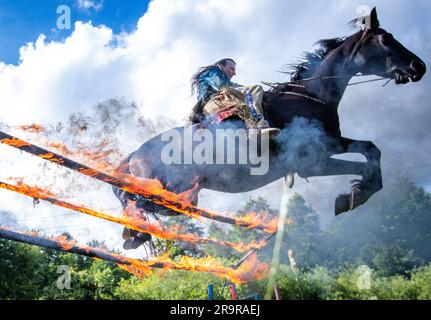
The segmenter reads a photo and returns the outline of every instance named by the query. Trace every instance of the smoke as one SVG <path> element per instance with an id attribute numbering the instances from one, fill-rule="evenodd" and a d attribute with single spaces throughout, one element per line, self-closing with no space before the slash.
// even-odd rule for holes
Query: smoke
<path id="1" fill-rule="evenodd" d="M 78 112 L 70 114 L 66 122 L 46 123 L 41 126 L 30 125 L 22 126 L 9 126 L 1 123 L 1 129 L 11 134 L 89 166 L 104 169 L 115 169 L 126 156 L 137 149 L 143 142 L 161 131 L 173 126 L 176 122 L 166 117 L 161 117 L 155 122 L 144 117 L 135 103 L 120 98 L 106 100 L 94 106 L 86 112 Z M 57 195 L 60 199 L 83 205 L 117 216 L 121 214 L 121 206 L 109 186 L 68 169 L 18 151 L 1 144 L 2 154 L 2 165 L 0 172 L 1 179 L 22 177 L 25 183 L 47 188 Z M 117 250 L 122 246 L 121 231 L 122 227 L 95 218 L 89 217 L 41 202 L 34 207 L 31 199 L 1 189 L 2 209 L 11 214 L 0 216 L 1 224 L 26 229 L 35 229 L 47 234 L 69 233 L 76 239 L 84 243 L 94 239 L 100 241 L 106 240 L 107 245 Z M 143 254 L 138 249 L 135 255 Z"/>
<path id="2" fill-rule="evenodd" d="M 293 172 L 301 172 L 308 171 L 319 163 L 325 160 L 327 152 L 327 144 L 329 143 L 329 139 L 325 136 L 322 126 L 318 121 L 297 117 L 291 123 L 288 127 L 284 129 L 279 137 L 277 137 L 277 141 L 281 146 L 279 161 L 287 165 L 291 164 Z"/>

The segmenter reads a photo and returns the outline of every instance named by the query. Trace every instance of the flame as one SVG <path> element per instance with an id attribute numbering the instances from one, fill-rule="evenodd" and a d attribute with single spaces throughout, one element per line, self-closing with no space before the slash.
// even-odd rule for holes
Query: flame
<path id="1" fill-rule="evenodd" d="M 124 155 L 117 150 L 113 148 L 105 149 L 111 142 L 107 139 L 105 139 L 95 146 L 91 148 L 86 146 L 81 146 L 76 148 L 76 150 L 73 150 L 67 147 L 64 143 L 57 141 L 43 141 L 42 144 L 46 147 L 53 149 L 57 151 L 61 154 L 66 157 L 70 157 L 82 159 L 86 161 L 97 170 L 112 170 L 113 164 L 109 157 L 115 157 L 116 161 L 118 159 L 124 158 Z"/>
<path id="2" fill-rule="evenodd" d="M 23 125 L 15 126 L 14 128 L 25 132 L 36 133 L 40 133 L 46 130 L 44 126 L 40 124 L 33 124 L 29 125 Z"/>
<path id="3" fill-rule="evenodd" d="M 156 179 L 143 179 L 126 174 L 118 174 L 117 170 L 109 169 L 109 172 L 115 172 L 113 179 L 119 179 L 126 184 L 122 189 L 129 192 L 147 197 L 152 201 L 165 207 L 197 219 L 204 217 L 249 228 L 258 228 L 266 232 L 272 233 L 276 231 L 277 219 L 267 221 L 267 214 L 250 213 L 242 217 L 232 217 L 196 207 L 191 203 L 198 190 L 197 181 L 192 189 L 179 194 L 174 193 L 165 189 L 160 181 Z M 104 254 L 123 259 L 126 263 L 119 263 L 120 266 L 132 272 L 147 274 L 153 268 L 184 270 L 213 273 L 217 276 L 224 277 L 235 283 L 243 283 L 264 278 L 268 270 L 268 265 L 259 262 L 255 253 L 251 254 L 245 262 L 237 269 L 224 266 L 216 259 L 212 257 L 197 259 L 189 257 L 182 257 L 180 261 L 174 261 L 165 255 L 149 261 L 142 261 L 104 252 Z M 111 221 L 120 223 L 130 228 L 167 237 L 170 239 L 181 240 L 198 243 L 213 242 L 231 247 L 237 250 L 247 250 L 251 248 L 259 248 L 265 243 L 233 244 L 222 240 L 199 238 L 193 235 L 181 235 L 177 233 L 178 229 L 167 229 L 163 230 L 142 220 L 114 217 L 80 206 L 72 204 L 56 199 L 54 194 L 41 188 L 27 186 L 21 183 L 16 186 L 0 183 L 0 187 L 48 201 L 54 204 Z M 115 151 L 109 150 L 99 156 L 92 151 L 80 149 L 79 154 L 93 161 L 97 160 L 99 168 L 110 168 L 110 164 L 102 160 Z M 68 241 L 64 236 L 53 240 L 62 248 L 67 251 L 78 248 L 88 250 L 94 250 L 93 248 L 80 246 L 75 242 Z M 18 148 L 28 146 L 33 146 L 32 144 L 13 137 L 0 140 L 0 142 Z M 51 152 L 40 153 L 32 152 L 37 156 L 59 164 L 64 164 L 65 160 Z M 69 155 L 74 154 L 63 143 L 51 142 L 51 147 Z M 89 176 L 96 176 L 101 174 L 92 168 L 81 168 L 77 170 Z M 27 130 L 37 130 L 35 129 L 25 128 Z M 102 142 L 101 146 L 106 146 Z"/>
<path id="4" fill-rule="evenodd" d="M 114 164 L 110 157 L 114 157 L 117 162 L 125 156 L 118 150 L 114 148 L 105 149 L 113 142 L 110 139 L 106 138 L 100 142 L 92 146 L 78 145 L 75 149 L 71 149 L 62 142 L 53 140 L 49 140 L 38 135 L 34 138 L 37 143 L 43 146 L 54 150 L 66 157 L 78 158 L 86 161 L 98 170 L 108 170 L 112 168 Z M 13 128 L 28 133 L 40 134 L 42 132 L 49 132 L 42 124 L 32 124 L 30 125 L 22 125 L 11 127 Z M 50 159 L 50 155 L 46 155 L 46 159 Z"/>
<path id="5" fill-rule="evenodd" d="M 262 230 L 268 233 L 273 233 L 277 232 L 277 230 L 278 218 L 274 217 L 275 218 L 270 218 L 268 212 L 249 212 L 240 218 L 241 222 L 239 223 L 243 223 L 248 225 L 248 228 L 253 228 L 257 227 L 261 225 L 259 222 L 261 221 L 265 221 L 265 228 Z M 294 222 L 290 219 L 286 219 L 285 223 L 286 225 L 291 224 Z"/>
<path id="6" fill-rule="evenodd" d="M 187 215 L 195 219 L 198 219 L 202 217 L 234 224 L 238 226 L 249 228 L 258 228 L 265 232 L 270 233 L 276 232 L 278 219 L 274 218 L 266 222 L 268 215 L 262 215 L 255 213 L 249 213 L 242 217 L 233 217 L 226 215 L 199 208 L 187 200 L 188 194 L 177 194 L 163 188 L 163 186 L 159 180 L 155 179 L 145 179 L 125 174 L 119 175 L 117 172 L 117 178 L 127 183 L 127 186 L 123 187 L 122 189 L 133 194 L 139 194 L 145 197 L 150 197 L 153 202 L 164 206 L 165 207 Z M 287 224 L 292 223 L 288 219 Z"/>
<path id="7" fill-rule="evenodd" d="M 131 229 L 151 234 L 157 237 L 169 240 L 180 241 L 196 244 L 204 244 L 211 243 L 229 247 L 239 252 L 243 252 L 264 247 L 267 243 L 265 242 L 237 243 L 211 238 L 202 238 L 192 234 L 178 234 L 179 227 L 163 228 L 150 223 L 143 219 L 140 211 L 131 203 L 126 208 L 123 217 L 115 217 L 83 206 L 70 203 L 57 199 L 56 195 L 51 192 L 46 188 L 42 188 L 37 186 L 30 186 L 24 183 L 22 178 L 14 178 L 15 185 L 7 184 L 0 181 L 0 187 L 6 189 L 38 199 L 47 201 L 55 205 L 89 215 L 126 226 Z"/>
<path id="8" fill-rule="evenodd" d="M 45 151 L 38 150 L 38 147 L 34 146 L 36 149 L 29 152 L 43 158 L 55 163 L 64 165 L 69 168 L 108 183 L 118 186 L 123 190 L 146 197 L 151 201 L 174 211 L 182 213 L 198 220 L 203 217 L 248 228 L 256 228 L 269 233 L 275 232 L 277 223 L 275 219 L 268 221 L 261 220 L 253 218 L 253 214 L 243 217 L 232 217 L 200 208 L 192 204 L 190 199 L 194 192 L 189 192 L 178 194 L 165 189 L 160 181 L 156 179 L 144 179 L 127 174 L 118 172 L 118 170 L 110 170 L 111 177 L 102 172 L 76 164 L 70 164 L 64 163 L 67 159 Z M 9 139 L 5 138 L 0 141 L 18 148 L 23 145 L 33 146 L 29 143 L 16 138 Z"/>
<path id="9" fill-rule="evenodd" d="M 49 237 L 47 238 L 55 241 L 64 249 L 70 251 L 73 247 L 78 246 L 78 242 L 75 240 L 68 240 L 66 236 L 62 235 L 58 236 L 52 237 Z"/>
<path id="10" fill-rule="evenodd" d="M 34 198 L 41 199 L 47 199 L 51 197 L 54 197 L 54 194 L 48 190 L 48 189 L 36 186 L 31 186 L 27 185 L 23 182 L 23 178 L 6 178 L 9 180 L 13 180 L 16 184 L 17 185 L 5 184 L 7 183 L 0 182 L 0 187 L 5 189 L 26 195 L 27 195 Z"/>
<path id="11" fill-rule="evenodd" d="M 225 266 L 217 259 L 210 256 L 203 258 L 195 258 L 186 256 L 182 256 L 179 261 L 174 261 L 169 258 L 169 252 L 150 261 L 143 262 L 139 260 L 131 259 L 128 260 L 132 265 L 120 265 L 120 267 L 130 272 L 139 277 L 147 276 L 151 271 L 151 267 L 161 267 L 162 269 L 185 270 L 189 271 L 211 273 L 219 277 L 228 279 L 230 281 L 237 284 L 243 284 L 262 279 L 266 277 L 269 269 L 268 264 L 259 262 L 256 254 L 251 254 L 249 258 L 237 269 Z"/>
<path id="12" fill-rule="evenodd" d="M 26 146 L 31 146 L 31 143 L 26 142 L 22 140 L 15 138 L 10 139 L 6 138 L 0 140 L 1 143 L 14 147 L 18 147 L 18 148 Z"/>
<path id="13" fill-rule="evenodd" d="M 240 268 L 226 267 L 218 260 L 210 256 L 203 258 L 181 257 L 180 261 L 175 261 L 169 258 L 169 251 L 161 256 L 145 261 L 132 258 L 117 254 L 111 253 L 106 250 L 99 248 L 93 248 L 85 245 L 81 245 L 74 240 L 67 240 L 66 236 L 46 237 L 42 237 L 36 233 L 32 232 L 21 232 L 13 230 L 9 228 L 0 227 L 0 229 L 9 230 L 16 234 L 24 234 L 28 236 L 27 238 L 19 241 L 34 245 L 51 247 L 52 244 L 56 245 L 57 250 L 74 253 L 91 257 L 95 259 L 101 259 L 114 262 L 120 267 L 140 277 L 147 275 L 155 268 L 166 270 L 183 270 L 197 272 L 211 273 L 218 277 L 225 278 L 237 284 L 242 284 L 262 279 L 267 276 L 269 268 L 268 264 L 262 263 L 258 260 L 256 254 L 250 255 L 247 261 L 242 264 Z M 49 240 L 51 244 L 47 244 L 41 240 Z M 1 236 L 7 239 L 7 236 Z"/>

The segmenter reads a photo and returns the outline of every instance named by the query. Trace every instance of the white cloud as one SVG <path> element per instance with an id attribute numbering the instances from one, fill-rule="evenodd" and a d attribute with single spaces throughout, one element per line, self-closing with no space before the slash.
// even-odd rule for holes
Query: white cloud
<path id="1" fill-rule="evenodd" d="M 124 96 L 127 100 L 137 102 L 142 115 L 155 119 L 161 116 L 169 116 L 180 122 L 186 117 L 195 101 L 190 95 L 190 77 L 199 66 L 206 65 L 225 57 L 233 57 L 237 62 L 237 76 L 234 81 L 246 84 L 258 83 L 262 81 L 282 81 L 287 77 L 276 72 L 282 65 L 294 61 L 305 50 L 309 50 L 317 39 L 347 35 L 351 32 L 344 24 L 356 15 L 356 10 L 362 1 L 328 3 L 327 1 L 227 0 L 202 0 L 198 1 L 180 0 L 156 0 L 150 2 L 148 11 L 137 23 L 137 29 L 130 34 L 114 35 L 109 27 L 76 22 L 74 32 L 63 42 L 49 41 L 43 36 L 21 48 L 19 66 L 0 64 L 0 94 L 2 101 L 1 121 L 11 124 L 52 123 L 65 120 L 70 113 L 87 110 L 96 103 L 110 98 Z M 425 90 L 430 81 L 428 74 L 422 82 L 401 88 L 390 85 L 383 89 L 375 84 L 349 88 L 339 110 L 344 136 L 376 141 L 385 154 L 395 154 L 408 145 L 414 145 L 415 134 L 406 135 L 393 129 L 399 127 L 406 131 L 413 128 L 406 126 L 407 119 L 420 135 L 429 127 L 430 109 L 420 102 L 430 101 L 430 92 Z M 404 10 L 414 5 L 409 2 L 397 2 L 397 7 L 384 1 L 371 1 L 377 5 L 381 23 L 409 48 L 430 63 L 431 45 L 423 45 L 418 41 L 428 39 L 427 29 L 415 21 L 426 21 L 424 9 L 414 12 Z M 82 7 L 95 9 L 102 3 L 80 0 Z M 405 25 L 398 24 L 398 12 L 404 12 Z M 311 190 L 318 195 L 318 190 L 310 185 L 304 185 L 303 192 Z M 201 202 L 203 206 L 213 206 L 213 199 Z M 18 163 L 20 155 L 16 154 L 9 159 Z M 422 140 L 421 148 L 425 150 L 429 143 Z M 414 99 L 416 106 L 411 108 L 406 106 Z M 232 199 L 232 204 L 239 202 L 236 194 Z M 418 158 L 423 162 L 426 157 L 423 152 Z M 18 200 L 16 209 L 23 209 Z M 328 202 L 333 204 L 335 193 Z M 405 155 L 405 161 L 413 161 Z"/>
<path id="2" fill-rule="evenodd" d="M 78 0 L 78 8 L 87 10 L 89 9 L 93 9 L 96 11 L 100 11 L 103 7 L 103 1 L 97 2 L 98 1 L 84 0 Z"/>

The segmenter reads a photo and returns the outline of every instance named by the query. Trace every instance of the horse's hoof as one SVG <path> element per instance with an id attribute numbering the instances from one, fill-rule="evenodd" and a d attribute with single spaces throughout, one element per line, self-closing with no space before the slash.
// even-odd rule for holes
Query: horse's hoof
<path id="1" fill-rule="evenodd" d="M 129 250 L 134 249 L 133 241 L 134 239 L 135 238 L 131 238 L 124 241 L 123 245 L 123 249 L 125 250 Z"/>
<path id="2" fill-rule="evenodd" d="M 131 233 L 131 229 L 127 228 L 124 228 L 122 234 L 122 238 L 125 240 L 127 240 L 131 238 L 132 237 Z"/>
<path id="3" fill-rule="evenodd" d="M 147 233 L 143 233 L 139 232 L 137 235 L 126 240 L 123 244 L 123 248 L 126 250 L 136 249 L 138 248 L 146 242 L 151 240 L 151 235 Z"/>
<path id="4" fill-rule="evenodd" d="M 348 194 L 342 194 L 337 197 L 335 203 L 335 215 L 338 215 L 344 212 L 346 212 L 350 210 L 350 195 Z"/>

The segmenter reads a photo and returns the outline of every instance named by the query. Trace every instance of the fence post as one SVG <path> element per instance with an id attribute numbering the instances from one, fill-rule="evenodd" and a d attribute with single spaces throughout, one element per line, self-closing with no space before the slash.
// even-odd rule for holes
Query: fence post
<path id="1" fill-rule="evenodd" d="M 230 287 L 231 294 L 232 298 L 232 300 L 237 300 L 237 295 L 236 288 L 235 284 L 231 284 Z"/>
<path id="2" fill-rule="evenodd" d="M 210 283 L 208 286 L 208 299 L 210 300 L 214 300 L 213 287 L 212 283 L 211 285 Z"/>
<path id="3" fill-rule="evenodd" d="M 274 286 L 274 291 L 276 300 L 281 300 L 280 290 L 278 286 L 275 283 Z"/>

